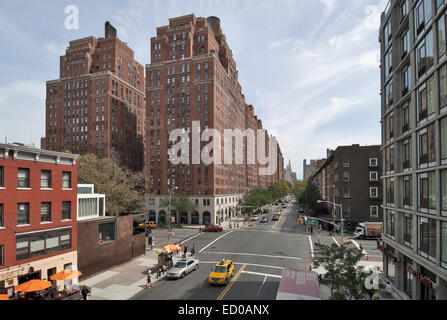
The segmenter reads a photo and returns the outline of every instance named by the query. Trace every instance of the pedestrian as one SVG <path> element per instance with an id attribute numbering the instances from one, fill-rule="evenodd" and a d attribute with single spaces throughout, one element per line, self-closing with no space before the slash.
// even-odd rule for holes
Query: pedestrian
<path id="1" fill-rule="evenodd" d="M 380 245 L 380 239 L 377 239 L 377 249 L 379 249 Z"/>
<path id="2" fill-rule="evenodd" d="M 161 275 L 161 266 L 159 265 L 157 269 L 157 280 Z"/>
<path id="3" fill-rule="evenodd" d="M 88 286 L 83 286 L 83 289 L 81 291 L 82 296 L 84 301 L 88 299 L 87 298 L 89 291 L 87 287 Z"/>
<path id="4" fill-rule="evenodd" d="M 184 254 L 186 255 L 188 250 L 188 246 L 186 244 L 184 247 Z"/>
<path id="5" fill-rule="evenodd" d="M 148 270 L 147 279 L 147 283 L 146 287 L 149 288 L 153 287 L 152 286 L 152 271 L 150 270 Z"/>
<path id="6" fill-rule="evenodd" d="M 392 296 L 392 287 L 390 283 L 391 282 L 387 282 L 386 287 L 386 295 L 390 297 Z"/>
<path id="7" fill-rule="evenodd" d="M 194 256 L 195 252 L 195 246 L 193 243 L 191 250 L 191 256 Z"/>

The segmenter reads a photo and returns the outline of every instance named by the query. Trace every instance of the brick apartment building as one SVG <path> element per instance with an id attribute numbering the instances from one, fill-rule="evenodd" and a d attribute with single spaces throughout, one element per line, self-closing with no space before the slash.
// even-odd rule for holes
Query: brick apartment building
<path id="1" fill-rule="evenodd" d="M 41 148 L 56 151 L 69 151 L 73 153 L 82 154 L 92 153 L 99 157 L 115 157 L 121 163 L 134 170 L 139 171 L 143 170 L 144 163 L 145 113 L 145 86 L 144 67 L 134 59 L 134 51 L 118 38 L 116 29 L 106 21 L 105 28 L 105 37 L 98 39 L 92 36 L 71 41 L 65 55 L 60 57 L 60 75 L 58 80 L 47 81 L 46 98 L 46 137 L 41 139 Z"/>
<path id="2" fill-rule="evenodd" d="M 233 216 L 240 197 L 255 186 L 265 187 L 282 177 L 283 160 L 280 152 L 276 161 L 279 168 L 273 176 L 259 176 L 259 164 L 247 165 L 247 159 L 254 159 L 259 146 L 255 145 L 255 151 L 250 150 L 246 141 L 242 142 L 244 164 L 221 165 L 211 164 L 172 165 L 168 157 L 168 151 L 172 145 L 168 140 L 173 129 L 182 128 L 190 141 L 190 159 L 196 156 L 197 152 L 192 152 L 192 132 L 206 133 L 211 129 L 216 129 L 222 133 L 227 129 L 262 129 L 262 122 L 254 113 L 254 108 L 246 103 L 238 77 L 235 60 L 220 26 L 220 20 L 216 17 L 196 18 L 194 14 L 175 18 L 169 20 L 169 25 L 157 28 L 157 35 L 151 39 L 151 64 L 146 66 L 146 116 L 147 120 L 146 135 L 146 191 L 153 195 L 151 202 L 155 208 L 152 212 L 160 223 L 166 220 L 166 208 L 160 208 L 160 202 L 174 186 L 180 188 L 175 192 L 189 195 L 192 201 L 199 204 L 198 211 L 189 216 L 182 214 L 176 219 L 191 223 L 217 222 L 217 212 L 225 220 Z M 201 141 L 200 150 L 207 152 L 207 142 Z M 266 131 L 266 148 L 272 139 Z M 192 121 L 200 121 L 200 126 L 195 128 Z"/>
<path id="3" fill-rule="evenodd" d="M 0 144 L 0 293 L 14 294 L 14 286 L 33 279 L 49 280 L 51 275 L 68 268 L 75 268 L 77 264 L 77 236 L 76 207 L 77 161 L 78 155 L 42 150 L 16 144 Z M 63 281 L 57 281 L 58 286 L 63 286 Z"/>
<path id="4" fill-rule="evenodd" d="M 380 179 L 382 173 L 380 165 L 381 154 L 380 150 L 380 146 L 367 146 L 354 145 L 338 147 L 335 151 L 328 150 L 326 160 L 313 175 L 310 179 L 318 188 L 323 200 L 337 203 L 342 205 L 343 209 L 343 218 L 345 221 L 344 227 L 352 231 L 360 222 L 381 222 L 383 218 L 382 210 L 381 206 L 382 202 L 382 191 Z M 340 217 L 339 208 L 337 208 L 337 218 L 339 222 Z M 329 204 L 328 207 L 332 213 L 333 206 Z"/>

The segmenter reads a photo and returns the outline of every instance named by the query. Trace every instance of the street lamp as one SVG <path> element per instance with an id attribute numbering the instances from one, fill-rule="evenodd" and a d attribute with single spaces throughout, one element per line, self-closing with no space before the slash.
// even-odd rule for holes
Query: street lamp
<path id="1" fill-rule="evenodd" d="M 337 204 L 333 202 L 327 201 L 318 200 L 317 203 L 325 203 L 334 204 L 332 205 L 340 207 L 341 217 L 341 231 L 342 243 L 344 243 L 343 225 L 343 211 L 342 204 Z"/>
<path id="2" fill-rule="evenodd" d="M 169 226 L 169 230 L 171 230 L 171 199 L 173 193 L 175 193 L 173 192 L 179 188 L 177 187 L 173 187 L 169 192 L 169 221 L 168 219 Z"/>

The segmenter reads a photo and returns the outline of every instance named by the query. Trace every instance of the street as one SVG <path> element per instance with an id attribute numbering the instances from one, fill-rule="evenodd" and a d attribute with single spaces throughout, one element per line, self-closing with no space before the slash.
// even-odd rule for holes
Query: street
<path id="1" fill-rule="evenodd" d="M 191 273 L 182 279 L 161 281 L 148 290 L 144 290 L 136 295 L 131 299 L 142 300 L 165 300 L 169 299 L 180 300 L 275 300 L 283 268 L 303 269 L 307 270 L 311 262 L 309 238 L 302 226 L 297 224 L 298 214 L 298 207 L 290 204 L 277 222 L 271 221 L 274 211 L 268 214 L 269 222 L 265 224 L 258 222 L 249 222 L 244 228 L 226 231 L 222 233 L 205 233 L 198 235 L 185 243 L 190 247 L 194 244 L 197 252 L 196 256 L 200 261 L 200 266 L 198 270 Z M 209 285 L 207 281 L 211 269 L 221 258 L 232 259 L 235 265 L 234 276 L 227 286 L 217 287 Z"/>

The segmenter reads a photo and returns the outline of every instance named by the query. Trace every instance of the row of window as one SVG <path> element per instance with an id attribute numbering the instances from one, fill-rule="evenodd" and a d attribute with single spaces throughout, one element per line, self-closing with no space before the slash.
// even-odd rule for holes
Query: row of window
<path id="1" fill-rule="evenodd" d="M 17 226 L 22 226 L 30 224 L 30 203 L 17 203 Z M 50 223 L 54 221 L 53 214 L 52 202 L 42 202 L 40 209 L 41 214 L 40 217 L 40 223 Z M 71 220 L 71 201 L 62 202 L 62 221 Z M 4 226 L 4 204 L 0 204 L 0 228 Z"/>
<path id="2" fill-rule="evenodd" d="M 30 173 L 30 168 L 18 168 L 17 179 L 17 188 L 30 188 L 31 184 Z M 52 187 L 52 170 L 41 170 L 41 188 L 47 189 Z M 70 189 L 72 185 L 71 182 L 71 172 L 62 172 L 62 189 Z M 5 187 L 4 180 L 5 170 L 3 166 L 0 166 L 0 187 L 3 188 Z"/>
<path id="3" fill-rule="evenodd" d="M 440 250 L 441 264 L 442 267 L 447 268 L 447 222 L 440 221 L 423 217 L 417 216 L 416 220 L 417 226 L 417 244 L 415 243 L 414 228 L 414 216 L 411 214 L 404 214 L 402 217 L 403 236 L 402 243 L 406 246 L 413 249 L 416 244 L 418 254 L 427 259 L 435 263 L 437 262 L 438 253 L 437 250 L 437 239 L 440 238 L 441 246 Z M 387 237 L 396 240 L 396 213 L 387 209 L 386 214 L 386 225 L 385 230 Z M 440 233 L 438 233 L 438 222 L 440 225 Z"/>

